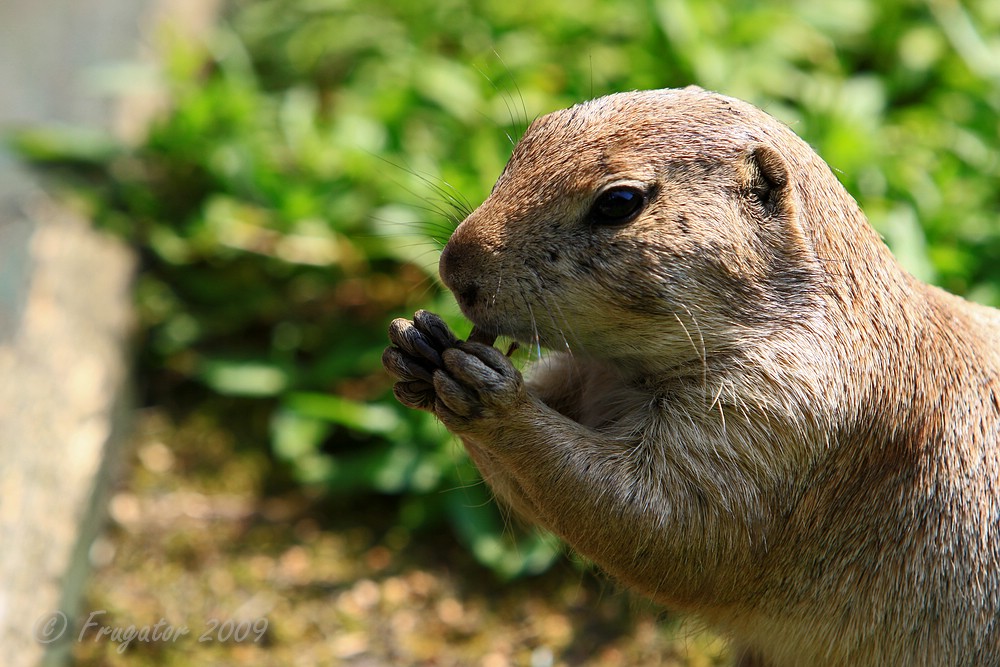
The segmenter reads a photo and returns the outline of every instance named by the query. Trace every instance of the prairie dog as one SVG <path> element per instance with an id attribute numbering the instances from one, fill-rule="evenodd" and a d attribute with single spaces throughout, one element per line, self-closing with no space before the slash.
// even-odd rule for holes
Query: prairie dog
<path id="1" fill-rule="evenodd" d="M 614 94 L 544 116 L 531 124 L 489 196 L 455 231 L 440 258 L 440 275 L 466 315 L 489 342 L 498 334 L 550 350 L 524 378 L 501 352 L 481 342 L 458 341 L 439 318 L 427 312 L 393 322 L 383 364 L 397 378 L 396 395 L 407 406 L 431 410 L 462 442 L 498 497 L 556 534 L 619 581 L 673 610 L 688 611 L 734 639 L 743 665 L 795 666 L 1000 665 L 1000 315 L 917 281 L 902 269 L 824 162 L 788 128 L 748 103 L 693 88 Z"/>

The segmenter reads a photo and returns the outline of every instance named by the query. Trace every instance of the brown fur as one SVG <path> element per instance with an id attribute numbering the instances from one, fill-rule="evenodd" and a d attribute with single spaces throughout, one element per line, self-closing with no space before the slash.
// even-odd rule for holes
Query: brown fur
<path id="1" fill-rule="evenodd" d="M 463 442 L 497 496 L 568 542 L 623 583 L 672 609 L 692 612 L 745 647 L 744 665 L 1000 665 L 1000 314 L 920 283 L 902 270 L 824 162 L 786 127 L 746 103 L 693 88 L 613 95 L 545 116 L 531 125 L 487 200 L 458 227 L 441 257 L 441 276 L 477 328 L 550 349 L 525 380 L 493 347 L 457 341 L 435 317 L 420 312 L 414 324 L 397 320 L 385 364 L 400 380 L 396 392 L 407 405 L 431 409 Z M 602 189 L 624 182 L 644 190 L 647 202 L 634 220 L 622 225 L 596 225 L 588 214 Z"/>

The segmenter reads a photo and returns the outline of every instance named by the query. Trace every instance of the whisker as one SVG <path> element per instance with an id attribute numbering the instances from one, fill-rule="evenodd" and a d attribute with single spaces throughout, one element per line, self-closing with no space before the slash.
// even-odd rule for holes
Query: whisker
<path id="1" fill-rule="evenodd" d="M 502 56 L 494 49 L 494 54 L 497 58 L 503 67 L 515 89 L 521 108 L 521 125 L 514 124 L 522 137 L 527 130 L 529 116 L 527 110 L 523 94 L 518 85 L 517 80 L 513 73 L 507 65 Z"/>
<path id="2" fill-rule="evenodd" d="M 720 415 L 723 432 L 724 434 L 726 430 L 725 416 L 721 398 L 726 385 L 726 381 L 720 381 L 719 389 L 709 407 L 710 412 L 714 408 L 718 407 Z"/>
<path id="3" fill-rule="evenodd" d="M 541 361 L 542 357 L 542 352 L 540 342 L 540 335 L 531 303 L 527 299 L 522 293 L 521 295 L 522 299 L 527 309 L 531 325 L 531 329 L 533 333 L 533 346 L 537 361 Z"/>
<path id="4" fill-rule="evenodd" d="M 490 306 L 495 307 L 502 285 L 503 275 L 501 272 L 497 277 L 497 284 L 495 289 L 492 295 Z"/>
<path id="5" fill-rule="evenodd" d="M 701 354 L 701 352 L 698 348 L 690 334 L 686 326 L 682 320 L 676 312 L 674 312 L 673 315 L 678 323 L 684 331 L 685 334 L 696 354 L 703 364 L 705 361 Z"/>
<path id="6" fill-rule="evenodd" d="M 707 348 L 702 329 L 697 319 L 686 304 L 682 303 L 681 306 L 685 311 L 692 322 L 699 337 L 701 345 L 701 350 L 699 355 L 697 347 L 681 321 L 681 324 L 695 349 L 702 363 L 703 375 L 703 386 L 707 392 L 708 382 L 708 371 Z M 680 323 L 680 318 L 677 319 Z"/>
<path id="7" fill-rule="evenodd" d="M 446 180 L 416 170 L 404 164 L 399 164 L 383 156 L 374 156 L 379 160 L 397 169 L 414 177 L 427 186 L 437 194 L 437 200 L 447 208 L 435 209 L 435 211 L 457 223 L 469 215 L 476 208 L 463 193 Z M 436 201 L 416 193 L 407 186 L 395 179 L 391 179 L 402 189 L 417 198 L 430 203 Z"/>
<path id="8" fill-rule="evenodd" d="M 515 116 L 515 111 L 511 104 L 508 96 L 504 94 L 507 91 L 502 91 L 496 84 L 494 80 L 490 77 L 478 66 L 473 66 L 476 70 L 491 86 L 498 95 L 500 95 L 507 112 L 510 127 L 514 127 L 518 126 Z M 512 135 L 504 128 L 504 134 L 511 146 L 516 146 L 516 141 Z M 485 113 L 481 113 L 482 116 L 488 119 L 490 118 Z"/>
<path id="9" fill-rule="evenodd" d="M 548 295 L 542 292 L 543 301 L 548 315 L 554 329 L 562 339 L 564 348 L 567 352 L 571 353 L 571 347 L 566 337 L 564 329 L 556 320 L 555 314 L 552 307 L 550 305 Z M 558 303 L 556 302 L 556 308 L 558 308 Z"/>

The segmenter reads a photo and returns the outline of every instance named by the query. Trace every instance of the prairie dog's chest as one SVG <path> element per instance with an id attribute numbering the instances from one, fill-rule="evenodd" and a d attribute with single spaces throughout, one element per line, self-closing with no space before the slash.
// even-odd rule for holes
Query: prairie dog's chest
<path id="1" fill-rule="evenodd" d="M 634 422 L 650 411 L 651 397 L 639 389 L 628 384 L 614 368 L 608 365 L 590 360 L 576 358 L 568 354 L 559 353 L 548 355 L 532 367 L 528 374 L 528 383 L 540 398 L 552 408 L 583 425 L 601 431 L 616 430 L 624 423 Z"/>

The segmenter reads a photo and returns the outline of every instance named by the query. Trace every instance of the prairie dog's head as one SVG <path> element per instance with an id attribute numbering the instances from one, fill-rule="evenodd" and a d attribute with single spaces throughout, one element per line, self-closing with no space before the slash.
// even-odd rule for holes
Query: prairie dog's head
<path id="1" fill-rule="evenodd" d="M 456 228 L 440 259 L 440 274 L 467 317 L 482 329 L 526 342 L 611 359 L 680 363 L 743 344 L 751 335 L 766 336 L 813 309 L 816 260 L 799 218 L 800 192 L 794 187 L 802 169 L 816 169 L 814 153 L 788 129 L 751 105 L 694 88 L 615 94 L 550 114 L 532 122 L 487 200 Z"/>

